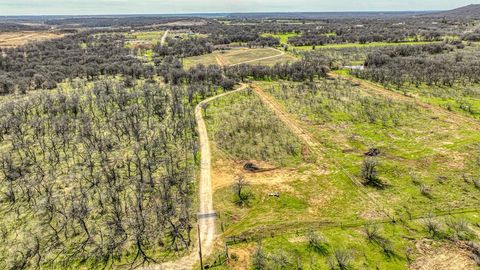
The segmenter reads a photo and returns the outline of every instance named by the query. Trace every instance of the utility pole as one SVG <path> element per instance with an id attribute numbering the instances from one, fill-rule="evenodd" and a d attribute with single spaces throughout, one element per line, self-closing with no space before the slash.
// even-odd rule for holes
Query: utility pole
<path id="1" fill-rule="evenodd" d="M 200 233 L 200 224 L 197 224 L 197 229 L 199 245 L 199 250 L 200 264 L 201 268 L 199 269 L 203 270 L 205 268 L 203 268 L 202 251 L 202 247 Z"/>

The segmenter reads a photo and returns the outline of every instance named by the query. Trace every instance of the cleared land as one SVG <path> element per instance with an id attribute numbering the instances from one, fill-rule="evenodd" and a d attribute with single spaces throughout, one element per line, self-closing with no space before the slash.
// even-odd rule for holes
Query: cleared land
<path id="1" fill-rule="evenodd" d="M 270 48 L 257 48 L 253 49 L 243 48 L 238 48 L 234 49 L 221 51 L 216 51 L 213 53 L 200 56 L 190 57 L 184 59 L 184 66 L 187 68 L 200 64 L 206 65 L 215 64 L 224 66 L 235 65 L 243 63 L 256 64 L 272 65 L 276 63 L 281 63 L 290 62 L 295 60 L 294 56 L 287 55 L 278 50 Z"/>
<path id="2" fill-rule="evenodd" d="M 146 42 L 153 45 L 160 42 L 165 32 L 166 31 L 140 31 L 138 32 L 131 32 L 125 33 L 126 38 L 131 41 L 128 42 Z"/>
<path id="3" fill-rule="evenodd" d="M 473 234 L 480 219 L 477 209 L 479 191 L 471 180 L 480 173 L 475 160 L 479 159 L 478 132 L 469 122 L 450 119 L 449 114 L 440 114 L 429 107 L 422 107 L 407 98 L 399 99 L 385 95 L 378 96 L 378 90 L 341 80 L 329 81 L 324 80 L 310 87 L 300 83 L 258 82 L 260 97 L 267 103 L 265 107 L 258 103 L 258 97 L 246 94 L 213 104 L 207 122 L 213 134 L 235 132 L 261 134 L 266 132 L 275 142 L 261 140 L 266 146 L 261 146 L 249 137 L 236 136 L 238 145 L 242 145 L 243 156 L 238 154 L 238 150 L 223 137 L 212 138 L 216 143 L 213 184 L 215 188 L 214 199 L 220 213 L 225 236 L 232 245 L 229 249 L 240 258 L 231 264 L 236 268 L 252 264 L 252 257 L 258 250 L 257 244 L 238 244 L 245 238 L 254 242 L 263 238 L 262 251 L 271 263 L 279 256 L 283 256 L 291 267 L 299 263 L 306 269 L 326 268 L 329 258 L 338 250 L 345 250 L 351 256 L 353 265 L 391 269 L 404 269 L 410 260 L 425 260 L 423 251 L 415 246 L 430 237 L 425 225 L 429 215 L 441 224 L 444 237 L 455 234 L 452 223 L 464 220 Z M 287 155 L 281 151 L 262 161 L 257 161 L 255 150 L 277 148 L 272 146 L 283 136 L 298 137 L 303 144 L 302 161 L 291 163 L 278 163 L 278 159 Z M 378 175 L 386 185 L 383 190 L 357 184 L 362 180 L 360 170 L 364 154 L 372 148 L 380 148 Z M 241 111 L 256 118 L 268 116 L 271 108 L 291 131 L 281 130 L 268 133 L 268 128 L 261 126 L 253 127 L 247 122 L 237 127 L 235 116 Z M 251 184 L 252 199 L 247 207 L 237 207 L 231 187 L 235 180 L 235 174 L 244 176 Z M 464 256 L 469 251 L 456 245 L 449 258 L 465 269 L 474 269 L 472 260 Z M 310 229 L 325 238 L 325 253 L 315 251 L 309 244 Z M 263 168 L 276 168 L 268 172 L 247 173 L 242 167 L 248 159 L 248 154 Z M 370 240 L 365 236 L 366 226 L 375 222 L 381 241 Z M 236 108 L 247 101 L 255 113 Z M 438 258 L 431 255 L 432 265 L 442 265 L 441 253 Z M 442 239 L 434 245 L 445 248 L 450 242 Z M 281 195 L 277 198 L 268 195 L 276 191 Z M 273 118 L 267 121 L 275 126 L 278 121 Z M 391 225 L 392 220 L 402 221 Z M 309 145 L 309 141 L 317 142 Z"/>
<path id="4" fill-rule="evenodd" d="M 27 44 L 27 43 L 35 41 L 42 41 L 51 39 L 60 38 L 64 36 L 64 34 L 60 34 L 52 32 L 0 32 L 0 47 L 4 47 L 6 48 L 11 47 L 15 47 Z"/>

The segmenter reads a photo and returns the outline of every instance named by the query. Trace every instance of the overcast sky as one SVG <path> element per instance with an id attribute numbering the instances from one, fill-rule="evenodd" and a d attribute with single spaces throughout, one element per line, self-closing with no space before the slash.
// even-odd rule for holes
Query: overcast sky
<path id="1" fill-rule="evenodd" d="M 72 15 L 115 14 L 152 14 L 175 13 L 234 12 L 266 12 L 321 11 L 370 11 L 445 10 L 471 4 L 473 0 L 0 0 L 0 15 Z"/>

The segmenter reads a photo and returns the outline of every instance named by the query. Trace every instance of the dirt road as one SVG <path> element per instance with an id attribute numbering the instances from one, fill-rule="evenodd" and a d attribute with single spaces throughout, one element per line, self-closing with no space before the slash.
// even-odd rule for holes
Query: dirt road
<path id="1" fill-rule="evenodd" d="M 323 147 L 320 141 L 313 136 L 309 131 L 304 128 L 291 116 L 272 97 L 266 93 L 261 88 L 254 84 L 252 84 L 252 88 L 262 101 L 265 104 L 272 109 L 272 110 L 282 122 L 284 122 L 294 134 L 304 141 L 310 149 L 318 158 L 323 159 L 328 159 L 324 152 Z M 347 172 L 342 169 L 340 165 L 336 164 L 333 160 L 328 160 L 331 162 L 351 180 L 355 185 L 359 186 L 363 185 L 356 177 L 352 176 Z"/>
<path id="2" fill-rule="evenodd" d="M 312 135 L 303 128 L 293 119 L 284 110 L 277 102 L 266 93 L 261 88 L 254 84 L 252 84 L 252 88 L 255 92 L 260 98 L 263 102 L 265 104 L 272 109 L 277 116 L 299 137 L 306 143 L 308 147 L 317 152 L 321 146 L 319 142 L 315 139 L 314 139 Z"/>
<path id="3" fill-rule="evenodd" d="M 162 46 L 163 46 L 165 42 L 169 32 L 169 30 L 166 30 L 164 34 L 161 39 L 160 44 Z"/>
<path id="4" fill-rule="evenodd" d="M 207 99 L 198 104 L 195 110 L 195 116 L 197 123 L 199 136 L 201 155 L 201 171 L 200 180 L 198 185 L 199 189 L 199 204 L 198 223 L 200 230 L 200 236 L 203 258 L 207 257 L 212 251 L 215 238 L 215 221 L 216 215 L 213 206 L 212 196 L 213 197 L 211 178 L 211 157 L 209 139 L 206 125 L 203 116 L 202 109 L 204 105 L 214 100 L 246 89 L 247 85 L 242 84 L 238 89 L 215 96 Z M 197 245 L 189 255 L 172 262 L 167 262 L 160 265 L 143 268 L 143 269 L 148 270 L 158 269 L 165 270 L 191 270 L 199 260 L 199 248 Z"/>
<path id="5" fill-rule="evenodd" d="M 353 175 L 343 168 L 343 166 L 334 159 L 329 157 L 325 151 L 321 142 L 316 138 L 290 115 L 276 100 L 266 93 L 261 88 L 254 84 L 252 84 L 252 88 L 257 95 L 259 96 L 263 103 L 270 107 L 280 120 L 284 122 L 299 138 L 303 140 L 315 156 L 321 160 L 328 160 L 328 163 L 332 164 L 334 168 L 343 174 L 357 189 L 359 193 L 358 194 L 368 201 L 374 204 L 380 211 L 384 211 L 382 203 L 374 196 L 370 192 L 363 188 L 363 185 L 359 178 Z M 323 169 L 328 170 L 328 167 Z"/>

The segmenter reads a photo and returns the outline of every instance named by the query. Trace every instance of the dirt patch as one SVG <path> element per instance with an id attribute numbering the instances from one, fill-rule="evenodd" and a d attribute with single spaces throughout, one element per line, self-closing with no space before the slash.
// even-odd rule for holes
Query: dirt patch
<path id="1" fill-rule="evenodd" d="M 43 41 L 57 38 L 61 38 L 65 35 L 52 32 L 48 32 L 42 31 L 44 32 L 39 32 L 10 32 L 0 33 L 0 47 L 6 48 L 10 48 L 24 45 L 30 42 L 37 41 Z"/>
<path id="2" fill-rule="evenodd" d="M 218 65 L 222 66 L 226 66 L 228 65 L 226 61 L 222 56 L 216 55 L 215 57 Z"/>
<path id="3" fill-rule="evenodd" d="M 214 191 L 232 185 L 236 176 L 243 175 L 248 182 L 254 185 L 266 185 L 274 187 L 280 191 L 292 191 L 292 188 L 287 183 L 305 178 L 305 176 L 301 175 L 294 169 L 277 168 L 271 164 L 261 161 L 235 161 L 217 160 L 213 166 L 212 184 Z M 253 163 L 261 169 L 259 172 L 250 172 L 244 169 L 244 165 L 249 162 Z"/>
<path id="4" fill-rule="evenodd" d="M 247 246 L 239 247 L 235 247 L 231 248 L 229 252 L 230 256 L 231 257 L 229 267 L 230 265 L 230 269 L 246 270 L 250 268 L 251 262 L 251 254 L 253 253 L 255 249 L 254 244 L 250 244 Z M 236 256 L 235 260 L 232 258 Z"/>
<path id="5" fill-rule="evenodd" d="M 471 257 L 471 253 L 461 245 L 452 243 L 439 245 L 431 240 L 424 239 L 416 243 L 416 248 L 420 255 L 410 266 L 409 269 L 414 270 L 429 270 L 433 269 L 438 270 L 462 270 L 477 269 L 476 264 Z"/>

